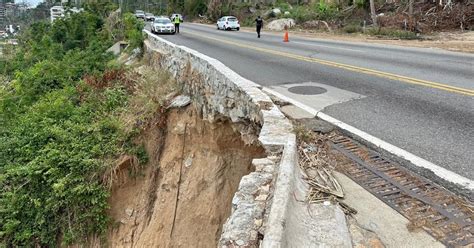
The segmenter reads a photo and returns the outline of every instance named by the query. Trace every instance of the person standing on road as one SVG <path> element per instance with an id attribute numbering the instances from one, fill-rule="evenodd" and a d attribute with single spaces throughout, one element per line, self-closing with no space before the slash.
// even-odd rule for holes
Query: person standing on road
<path id="1" fill-rule="evenodd" d="M 178 33 L 179 33 L 179 28 L 181 20 L 180 19 L 178 15 L 177 14 L 174 18 L 175 32 Z"/>
<path id="2" fill-rule="evenodd" d="M 256 29 L 258 37 L 259 39 L 260 37 L 260 33 L 261 29 L 263 26 L 263 19 L 259 16 L 255 19 L 256 25 Z"/>

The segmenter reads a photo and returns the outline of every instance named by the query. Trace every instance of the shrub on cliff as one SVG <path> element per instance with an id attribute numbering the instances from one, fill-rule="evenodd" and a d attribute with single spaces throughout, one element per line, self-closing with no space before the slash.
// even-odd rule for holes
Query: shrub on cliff
<path id="1" fill-rule="evenodd" d="M 36 23 L 22 35 L 18 51 L 2 71 L 9 82 L 3 82 L 0 88 L 0 189 L 0 247 L 54 247 L 82 241 L 91 236 L 102 233 L 108 226 L 107 208 L 108 188 L 103 182 L 103 175 L 117 157 L 124 154 L 145 158 L 141 146 L 132 142 L 134 131 L 123 128 L 119 113 L 126 105 L 132 90 L 124 78 L 125 71 L 110 62 L 114 57 L 105 50 L 113 43 L 109 34 L 102 29 L 104 22 L 101 14 L 87 11 L 53 23 Z M 135 31 L 140 28 L 132 23 L 128 37 L 135 44 L 139 45 L 142 36 Z"/>

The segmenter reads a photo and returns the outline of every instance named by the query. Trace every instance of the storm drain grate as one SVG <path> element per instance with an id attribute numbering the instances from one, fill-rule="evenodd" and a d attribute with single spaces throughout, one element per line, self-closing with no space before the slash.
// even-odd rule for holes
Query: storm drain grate
<path id="1" fill-rule="evenodd" d="M 391 207 L 410 220 L 412 227 L 424 229 L 434 237 L 449 247 L 474 247 L 474 208 L 470 203 L 424 178 L 416 175 L 398 164 L 383 157 L 374 151 L 368 150 L 357 142 L 347 137 L 339 136 L 331 140 L 331 146 L 347 157 L 349 161 L 341 166 L 342 172 Z"/>

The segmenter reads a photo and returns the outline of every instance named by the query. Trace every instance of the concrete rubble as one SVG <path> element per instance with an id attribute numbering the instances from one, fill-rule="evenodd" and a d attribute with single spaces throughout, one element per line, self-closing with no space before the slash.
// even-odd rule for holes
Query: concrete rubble
<path id="1" fill-rule="evenodd" d="M 191 103 L 191 99 L 189 96 L 185 95 L 179 95 L 172 99 L 170 104 L 169 104 L 167 108 L 169 109 L 172 108 L 179 108 L 184 107 L 190 104 Z"/>

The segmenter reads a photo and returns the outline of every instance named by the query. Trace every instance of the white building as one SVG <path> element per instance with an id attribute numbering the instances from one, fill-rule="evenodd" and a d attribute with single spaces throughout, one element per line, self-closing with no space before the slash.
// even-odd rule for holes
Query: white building
<path id="1" fill-rule="evenodd" d="M 77 9 L 79 8 L 74 7 L 66 10 L 63 6 L 53 6 L 50 10 L 51 22 L 54 22 L 56 19 L 65 17 L 67 15 L 71 12 L 74 13 L 78 13 L 84 10 L 83 8 Z"/>
<path id="2" fill-rule="evenodd" d="M 65 16 L 65 11 L 63 6 L 53 6 L 50 10 L 50 14 L 51 22 L 54 22 L 56 19 L 61 18 Z"/>

